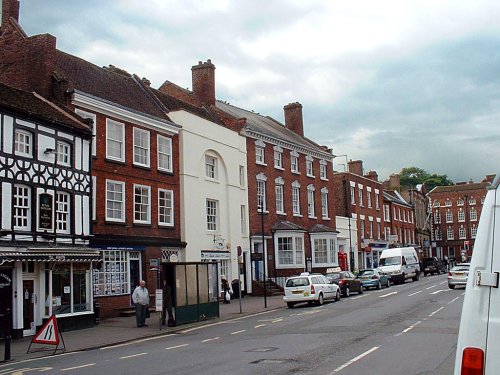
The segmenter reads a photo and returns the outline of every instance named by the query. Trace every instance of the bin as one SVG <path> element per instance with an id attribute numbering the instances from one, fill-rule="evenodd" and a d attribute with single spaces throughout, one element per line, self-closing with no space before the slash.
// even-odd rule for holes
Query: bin
<path id="1" fill-rule="evenodd" d="M 240 284 L 238 279 L 235 279 L 231 282 L 232 292 L 233 290 L 232 299 L 235 299 L 240 298 L 240 294 L 239 296 L 240 290 Z"/>

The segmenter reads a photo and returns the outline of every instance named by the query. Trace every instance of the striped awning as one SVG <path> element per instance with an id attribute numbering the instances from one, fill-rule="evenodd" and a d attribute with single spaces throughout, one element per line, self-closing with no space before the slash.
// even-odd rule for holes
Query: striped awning
<path id="1" fill-rule="evenodd" d="M 6 251 L 2 251 L 0 247 L 0 264 L 8 262 L 22 261 L 37 262 L 88 262 L 92 261 L 94 262 L 102 260 L 100 251 L 95 249 L 83 247 L 79 248 L 72 247 L 50 248 L 28 248 L 17 248 L 16 250 Z"/>

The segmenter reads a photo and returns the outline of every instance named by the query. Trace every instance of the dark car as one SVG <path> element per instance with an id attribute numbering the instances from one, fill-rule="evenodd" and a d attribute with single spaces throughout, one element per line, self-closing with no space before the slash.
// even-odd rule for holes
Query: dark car
<path id="1" fill-rule="evenodd" d="M 427 257 L 429 258 L 424 258 L 422 266 L 424 276 L 426 276 L 430 274 L 438 274 L 445 273 L 446 271 L 446 267 L 443 261 L 442 261 L 436 257 Z"/>
<path id="2" fill-rule="evenodd" d="M 348 271 L 338 271 L 340 272 L 326 273 L 327 278 L 339 286 L 342 294 L 347 297 L 350 296 L 350 292 L 357 292 L 358 294 L 362 294 L 364 289 L 361 280 L 357 279 L 355 275 Z"/>

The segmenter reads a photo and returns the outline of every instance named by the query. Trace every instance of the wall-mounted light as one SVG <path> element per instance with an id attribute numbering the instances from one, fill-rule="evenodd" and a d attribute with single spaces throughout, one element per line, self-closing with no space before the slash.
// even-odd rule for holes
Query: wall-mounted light
<path id="1" fill-rule="evenodd" d="M 47 155 L 55 152 L 55 150 L 56 149 L 52 148 L 49 147 L 45 149 L 44 154 L 46 154 Z"/>

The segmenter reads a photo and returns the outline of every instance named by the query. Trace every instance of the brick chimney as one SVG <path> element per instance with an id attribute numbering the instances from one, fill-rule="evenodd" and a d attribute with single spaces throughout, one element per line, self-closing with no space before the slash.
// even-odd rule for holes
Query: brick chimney
<path id="1" fill-rule="evenodd" d="M 202 103 L 209 105 L 215 105 L 216 98 L 215 95 L 215 66 L 209 58 L 206 62 L 199 61 L 198 65 L 196 65 L 191 68 L 192 72 L 192 83 L 193 93 L 198 100 Z"/>
<path id="2" fill-rule="evenodd" d="M 377 182 L 378 182 L 378 175 L 376 171 L 368 171 L 365 175 L 365 177 Z"/>
<path id="3" fill-rule="evenodd" d="M 389 186 L 391 190 L 399 190 L 400 188 L 400 175 L 398 174 L 391 174 L 389 178 Z"/>
<path id="4" fill-rule="evenodd" d="M 1 9 L 0 15 L 1 13 L 0 27 L 2 27 L 6 25 L 10 17 L 15 18 L 16 22 L 19 22 L 19 11 L 20 5 L 18 0 L 1 0 L 1 6 L 0 11 Z"/>
<path id="5" fill-rule="evenodd" d="M 361 176 L 363 176 L 363 164 L 362 160 L 354 160 L 356 161 L 350 160 L 348 163 L 348 171 L 353 174 Z"/>
<path id="6" fill-rule="evenodd" d="M 285 127 L 290 130 L 301 136 L 304 136 L 303 127 L 303 121 L 302 110 L 303 106 L 298 102 L 294 102 L 284 106 Z"/>

